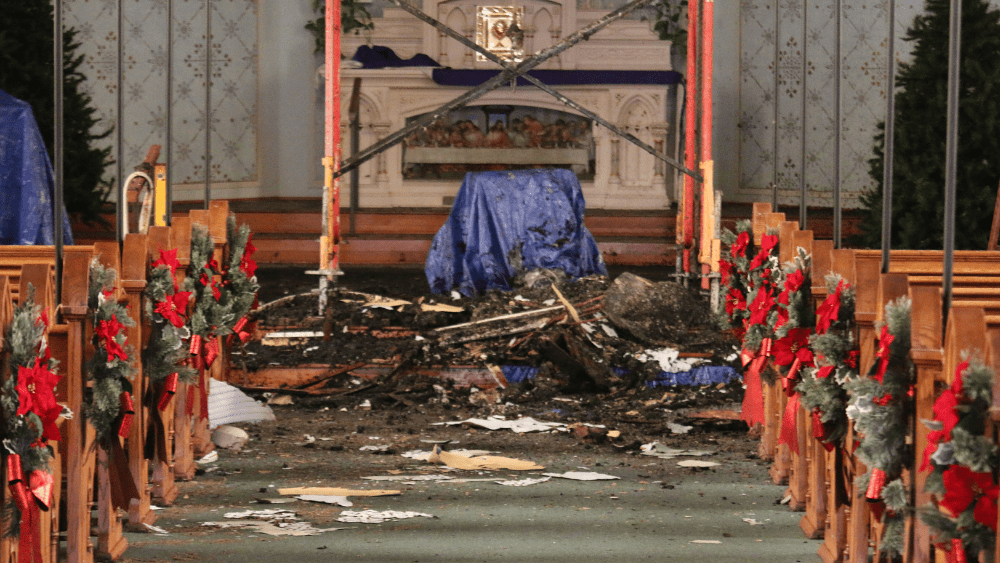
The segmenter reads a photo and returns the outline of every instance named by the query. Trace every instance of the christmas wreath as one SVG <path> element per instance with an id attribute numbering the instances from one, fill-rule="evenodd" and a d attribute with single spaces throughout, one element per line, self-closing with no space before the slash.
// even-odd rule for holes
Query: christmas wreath
<path id="1" fill-rule="evenodd" d="M 858 378 L 858 364 L 859 354 L 854 337 L 855 290 L 839 275 L 832 274 L 826 277 L 827 298 L 816 310 L 816 332 L 810 339 L 810 346 L 815 353 L 818 366 L 805 370 L 798 386 L 802 405 L 812 413 L 812 434 L 830 451 L 837 446 L 847 431 L 847 419 L 846 410 L 848 398 L 845 382 Z"/>
<path id="2" fill-rule="evenodd" d="M 927 423 L 931 430 L 920 471 L 931 470 L 924 490 L 933 493 L 934 506 L 922 513 L 923 519 L 934 530 L 938 546 L 948 552 L 950 561 L 976 560 L 981 552 L 992 553 L 996 540 L 998 487 L 993 476 L 998 467 L 997 446 L 985 434 L 992 397 L 992 387 L 995 373 L 976 358 L 969 358 L 958 365 L 952 385 L 941 394 L 934 404 L 934 420 Z"/>
<path id="3" fill-rule="evenodd" d="M 743 338 L 741 360 L 747 368 L 745 375 L 745 392 L 741 417 L 751 426 L 764 423 L 762 378 L 769 384 L 774 384 L 773 370 L 767 369 L 767 361 L 771 354 L 775 326 L 778 318 L 777 289 L 781 276 L 778 254 L 778 236 L 772 233 L 763 235 L 760 249 L 748 265 L 747 306 L 747 318 L 743 321 L 746 328 Z"/>
<path id="4" fill-rule="evenodd" d="M 751 221 L 744 220 L 736 224 L 736 233 L 724 228 L 720 239 L 729 247 L 728 255 L 724 255 L 719 262 L 722 285 L 724 289 L 724 300 L 720 305 L 719 322 L 723 329 L 731 330 L 738 340 L 742 340 L 746 330 L 745 324 L 749 316 L 747 309 L 747 294 L 749 283 L 749 259 L 746 254 L 752 251 Z"/>
<path id="5" fill-rule="evenodd" d="M 911 391 L 914 372 L 910 357 L 910 316 L 911 304 L 908 298 L 902 297 L 886 305 L 886 324 L 882 326 L 878 341 L 876 359 L 867 377 L 849 380 L 846 384 L 850 399 L 846 412 L 861 438 L 856 453 L 869 469 L 867 473 L 856 478 L 856 488 L 865 492 L 865 497 L 872 505 L 874 514 L 883 521 L 884 527 L 880 550 L 891 555 L 901 553 L 903 548 L 904 514 L 907 509 L 907 494 L 901 476 L 908 457 L 906 439 L 912 408 Z"/>
<path id="6" fill-rule="evenodd" d="M 196 380 L 196 372 L 184 363 L 190 357 L 185 343 L 191 336 L 187 313 L 192 293 L 192 281 L 186 278 L 179 284 L 177 280 L 177 271 L 181 264 L 177 260 L 177 249 L 159 251 L 160 257 L 152 263 L 145 292 L 146 298 L 145 303 L 146 315 L 151 320 L 150 337 L 142 355 L 144 375 L 150 383 L 151 397 L 156 397 L 156 410 L 162 410 L 167 407 L 180 382 L 190 383 Z"/>
<path id="7" fill-rule="evenodd" d="M 802 368 L 814 367 L 814 355 L 809 346 L 809 340 L 815 321 L 815 313 L 811 296 L 811 257 L 800 247 L 794 261 L 786 265 L 782 282 L 782 290 L 778 297 L 777 318 L 775 324 L 775 339 L 772 346 L 773 365 L 785 368 L 784 373 L 781 378 L 782 386 L 789 399 L 785 411 L 779 442 L 788 444 L 792 451 L 798 452 L 797 418 L 800 404 L 800 395 L 796 389 Z"/>
<path id="8" fill-rule="evenodd" d="M 7 533 L 20 538 L 19 552 L 40 562 L 39 510 L 48 510 L 52 505 L 54 480 L 48 464 L 54 453 L 46 441 L 60 439 L 60 432 L 56 423 L 63 409 L 56 402 L 54 389 L 60 378 L 55 372 L 57 362 L 51 358 L 47 343 L 48 317 L 34 301 L 34 289 L 30 284 L 25 288 L 23 302 L 15 309 L 12 321 L 5 331 L 4 350 L 6 356 L 7 376 L 3 383 L 0 398 L 3 414 L 3 441 L 6 466 L 6 479 L 13 501 L 11 506 L 5 507 Z"/>
<path id="9" fill-rule="evenodd" d="M 114 269 L 106 268 L 95 259 L 91 264 L 88 303 L 93 329 L 94 356 L 86 363 L 86 370 L 93 383 L 90 400 L 85 409 L 88 420 L 94 426 L 99 443 L 106 441 L 113 435 L 127 437 L 134 411 L 133 406 L 131 378 L 134 372 L 131 362 L 131 348 L 128 344 L 125 332 L 127 328 L 135 325 L 126 308 L 116 300 L 114 283 L 118 275 Z"/>

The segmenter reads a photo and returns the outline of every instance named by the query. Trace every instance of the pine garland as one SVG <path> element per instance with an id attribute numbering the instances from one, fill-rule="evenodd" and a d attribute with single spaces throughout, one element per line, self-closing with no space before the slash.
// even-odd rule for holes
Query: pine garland
<path id="1" fill-rule="evenodd" d="M 180 364 L 190 356 L 185 345 L 191 334 L 187 313 L 193 282 L 187 278 L 179 285 L 177 281 L 176 272 L 180 265 L 176 258 L 177 248 L 166 251 L 160 250 L 160 258 L 153 262 L 145 291 L 145 308 L 147 317 L 151 320 L 150 338 L 142 354 L 143 368 L 144 375 L 150 383 L 159 383 L 177 372 L 180 382 L 194 382 L 197 373 L 192 369 Z"/>
<path id="2" fill-rule="evenodd" d="M 813 413 L 813 435 L 830 450 L 839 445 L 847 430 L 847 419 L 846 410 L 848 398 L 845 382 L 859 378 L 858 367 L 859 352 L 854 337 L 855 290 L 838 274 L 830 274 L 825 279 L 828 297 L 817 310 L 816 332 L 810 339 L 810 346 L 816 356 L 818 366 L 805 371 L 798 388 L 803 406 Z"/>
<path id="3" fill-rule="evenodd" d="M 122 413 L 122 402 L 131 396 L 132 388 L 130 379 L 135 371 L 130 362 L 131 351 L 124 330 L 135 325 L 128 312 L 114 297 L 117 273 L 114 269 L 104 268 L 96 259 L 91 263 L 88 305 L 93 324 L 95 355 L 84 365 L 89 376 L 93 382 L 90 399 L 85 409 L 88 420 L 95 428 L 98 442 L 102 442 L 121 430 L 113 426 Z"/>
<path id="4" fill-rule="evenodd" d="M 902 297 L 885 306 L 887 324 L 882 327 L 875 362 L 868 377 L 849 380 L 846 384 L 851 399 L 846 411 L 861 437 L 856 453 L 870 470 L 856 479 L 857 490 L 866 491 L 866 498 L 872 502 L 883 502 L 887 511 L 883 520 L 885 525 L 880 550 L 890 554 L 902 553 L 904 514 L 907 510 L 905 487 L 900 477 L 908 456 L 906 439 L 912 408 L 910 393 L 914 378 L 914 370 L 909 355 L 911 343 L 910 332 L 911 301 Z M 876 512 L 882 507 L 877 505 Z"/>
<path id="5" fill-rule="evenodd" d="M 936 541 L 948 544 L 949 549 L 964 549 L 968 560 L 977 560 L 981 552 L 992 553 L 996 540 L 998 487 L 992 476 L 999 466 L 997 446 L 985 436 L 995 373 L 979 359 L 964 352 L 964 361 L 957 367 L 953 384 L 941 394 L 934 404 L 934 420 L 926 423 L 931 429 L 921 471 L 931 470 L 924 490 L 932 493 L 933 505 L 922 512 L 922 517 L 935 532 Z"/>
<path id="6" fill-rule="evenodd" d="M 58 362 L 51 358 L 46 338 L 49 322 L 45 313 L 34 301 L 34 287 L 28 283 L 21 303 L 14 311 L 13 318 L 4 335 L 7 375 L 0 389 L 0 405 L 3 415 L 3 442 L 5 459 L 9 467 L 14 456 L 18 456 L 25 478 L 37 471 L 52 477 L 49 465 L 54 453 L 46 441 L 61 439 L 56 421 L 62 411 L 55 398 L 54 389 L 60 377 L 54 373 Z M 16 537 L 19 533 L 23 506 L 14 501 L 6 509 L 6 534 Z M 39 499 L 46 503 L 51 503 L 51 499 Z"/>
<path id="7" fill-rule="evenodd" d="M 193 283 L 195 306 L 190 318 L 190 326 L 193 336 L 197 336 L 204 341 L 210 337 L 225 334 L 225 327 L 234 325 L 236 321 L 233 311 L 221 302 L 223 289 L 215 278 L 221 275 L 218 263 L 213 256 L 214 245 L 206 229 L 196 225 L 192 231 L 190 277 Z"/>

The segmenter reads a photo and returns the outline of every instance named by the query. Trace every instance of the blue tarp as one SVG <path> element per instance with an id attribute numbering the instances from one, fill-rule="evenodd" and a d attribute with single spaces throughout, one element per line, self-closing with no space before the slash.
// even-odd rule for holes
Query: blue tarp
<path id="1" fill-rule="evenodd" d="M 527 74 L 550 86 L 567 85 L 670 85 L 679 83 L 683 76 L 675 71 L 595 70 L 531 70 Z M 501 70 L 436 68 L 432 72 L 432 78 L 438 85 L 475 87 L 500 74 Z M 518 86 L 532 86 L 530 82 L 523 77 L 517 77 Z"/>
<path id="2" fill-rule="evenodd" d="M 646 383 L 648 387 L 673 386 L 677 385 L 692 386 L 712 385 L 742 380 L 740 374 L 733 368 L 729 366 L 700 366 L 686 372 L 660 372 L 655 379 Z M 509 384 L 519 384 L 536 377 L 539 368 L 531 366 L 502 365 L 501 369 Z M 628 374 L 629 370 L 622 368 L 612 368 L 613 373 L 621 377 Z"/>
<path id="3" fill-rule="evenodd" d="M 585 204 L 579 183 L 573 172 L 563 169 L 535 169 L 531 170 L 467 173 L 453 205 L 449 218 L 434 239 L 424 267 L 432 292 L 445 293 L 455 289 L 468 297 L 489 289 L 509 290 L 511 280 L 519 274 L 538 268 L 563 270 L 572 279 L 597 274 L 606 276 L 606 269 L 595 241 L 583 223 Z"/>
<path id="4" fill-rule="evenodd" d="M 0 90 L 0 245 L 54 245 L 53 201 L 55 192 L 52 168 L 42 137 L 29 104 Z M 62 209 L 63 220 L 64 244 L 73 243 L 68 217 Z"/>

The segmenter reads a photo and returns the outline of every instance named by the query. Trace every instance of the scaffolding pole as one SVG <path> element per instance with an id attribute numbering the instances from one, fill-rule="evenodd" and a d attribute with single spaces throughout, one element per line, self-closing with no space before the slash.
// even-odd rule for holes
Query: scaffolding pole
<path id="1" fill-rule="evenodd" d="M 316 273 L 320 274 L 319 291 L 319 312 L 322 316 L 326 309 L 328 289 L 342 273 L 339 268 L 340 216 L 339 163 L 341 102 L 340 97 L 340 55 L 341 9 L 340 0 L 327 0 L 325 10 L 325 121 L 323 211 L 323 233 L 320 238 L 320 270 Z"/>

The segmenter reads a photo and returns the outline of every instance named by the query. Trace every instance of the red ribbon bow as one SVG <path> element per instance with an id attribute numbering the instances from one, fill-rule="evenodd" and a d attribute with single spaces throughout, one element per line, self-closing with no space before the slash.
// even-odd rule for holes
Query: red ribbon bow
<path id="1" fill-rule="evenodd" d="M 164 388 L 158 403 L 158 410 L 165 410 L 176 393 L 179 379 L 179 374 L 175 372 L 167 376 L 164 381 Z"/>
<path id="2" fill-rule="evenodd" d="M 762 341 L 760 350 L 749 362 L 749 367 L 744 378 L 746 387 L 741 417 L 751 427 L 758 423 L 764 424 L 763 392 L 760 374 L 770 354 L 772 343 L 771 339 L 767 338 Z"/>
<path id="3" fill-rule="evenodd" d="M 18 553 L 18 563 L 42 563 L 41 546 L 41 537 L 38 530 L 39 518 L 39 505 L 31 501 L 27 485 L 25 482 L 20 455 L 11 453 L 7 458 L 7 476 L 8 486 L 14 498 L 15 503 L 21 513 Z M 47 496 L 39 497 L 39 501 L 47 508 L 51 498 L 51 475 L 49 475 L 50 484 Z M 45 496 L 45 486 L 39 486 L 39 492 Z M 44 472 L 35 471 L 32 475 Z"/>
<path id="4" fill-rule="evenodd" d="M 135 412 L 133 400 L 129 392 L 125 391 L 120 394 L 121 420 L 119 424 L 118 435 L 123 438 L 127 438 L 134 418 Z"/>

